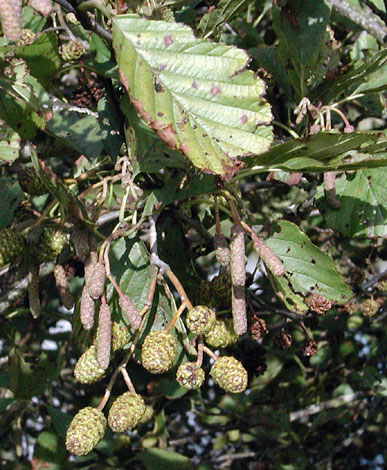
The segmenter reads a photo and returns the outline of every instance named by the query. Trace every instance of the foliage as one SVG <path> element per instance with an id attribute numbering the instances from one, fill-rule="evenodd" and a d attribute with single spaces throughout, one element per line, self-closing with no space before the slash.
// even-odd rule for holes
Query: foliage
<path id="1" fill-rule="evenodd" d="M 223 0 L 210 2 L 100 0 L 96 1 L 5 0 L 0 8 L 0 214 L 1 259 L 9 263 L 0 267 L 0 468 L 8 469 L 132 468 L 137 469 L 267 469 L 382 468 L 387 458 L 385 446 L 387 384 L 385 358 L 387 191 L 386 179 L 387 151 L 385 127 L 386 51 L 385 5 L 380 1 Z"/>

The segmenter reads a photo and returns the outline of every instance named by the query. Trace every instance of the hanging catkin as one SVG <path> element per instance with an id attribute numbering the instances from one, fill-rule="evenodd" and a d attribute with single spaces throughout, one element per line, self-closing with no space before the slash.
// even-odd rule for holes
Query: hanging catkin
<path id="1" fill-rule="evenodd" d="M 67 280 L 65 271 L 62 265 L 57 264 L 54 269 L 54 275 L 56 283 L 57 288 L 59 292 L 62 303 L 66 309 L 70 310 L 74 304 L 74 300 L 70 292 L 69 287 Z"/>
<path id="2" fill-rule="evenodd" d="M 244 231 L 240 225 L 234 225 L 231 230 L 231 241 L 230 245 L 231 263 L 231 277 L 233 286 L 244 286 L 246 281 L 245 251 Z"/>
<path id="3" fill-rule="evenodd" d="M 108 368 L 110 360 L 111 344 L 111 329 L 112 331 L 111 312 L 109 307 L 106 303 L 102 303 L 100 307 L 99 314 L 99 319 L 97 337 L 97 355 L 98 365 L 104 370 Z"/>
<path id="4" fill-rule="evenodd" d="M 21 35 L 22 21 L 22 0 L 0 0 L 0 19 L 3 32 L 7 38 L 15 42 L 19 40 Z"/>

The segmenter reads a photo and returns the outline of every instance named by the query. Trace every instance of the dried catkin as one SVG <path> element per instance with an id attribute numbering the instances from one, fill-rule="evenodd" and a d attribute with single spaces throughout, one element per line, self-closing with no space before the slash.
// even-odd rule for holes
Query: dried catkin
<path id="1" fill-rule="evenodd" d="M 46 16 L 50 15 L 53 10 L 52 0 L 29 0 L 29 5 L 33 8 L 39 13 L 46 17 Z"/>
<path id="2" fill-rule="evenodd" d="M 245 290 L 245 286 L 232 286 L 232 310 L 234 330 L 238 335 L 244 334 L 247 330 L 247 318 L 246 309 Z"/>
<path id="3" fill-rule="evenodd" d="M 223 266 L 228 266 L 230 262 L 230 251 L 228 243 L 226 237 L 222 234 L 216 234 L 214 238 L 214 245 L 216 257 L 217 262 Z"/>
<path id="4" fill-rule="evenodd" d="M 281 276 L 286 272 L 281 260 L 278 257 L 265 243 L 260 240 L 256 240 L 253 245 L 253 248 L 262 259 L 267 267 L 271 272 L 274 276 Z"/>
<path id="5" fill-rule="evenodd" d="M 86 286 L 85 285 L 82 292 L 80 304 L 80 316 L 81 322 L 84 328 L 87 330 L 91 330 L 94 324 L 94 320 L 95 308 L 94 301 L 91 297 Z"/>
<path id="6" fill-rule="evenodd" d="M 3 32 L 9 39 L 16 42 L 20 39 L 22 26 L 22 0 L 0 0 L 0 19 Z"/>
<path id="7" fill-rule="evenodd" d="M 85 284 L 88 286 L 93 275 L 94 270 L 98 261 L 98 256 L 96 252 L 95 251 L 91 251 L 88 255 L 84 263 L 85 279 Z"/>
<path id="8" fill-rule="evenodd" d="M 132 301 L 129 296 L 124 295 L 119 298 L 119 304 L 123 314 L 123 316 L 130 326 L 134 329 L 138 329 L 141 324 L 141 317 L 137 309 Z"/>
<path id="9" fill-rule="evenodd" d="M 29 305 L 32 316 L 36 319 L 41 313 L 41 308 L 39 292 L 39 266 L 35 264 L 31 264 L 29 267 L 28 278 L 28 287 Z"/>
<path id="10" fill-rule="evenodd" d="M 88 257 L 90 251 L 87 232 L 78 227 L 75 227 L 71 235 L 71 239 L 74 246 L 76 255 L 79 260 L 85 263 L 85 272 L 86 270 L 86 265 Z M 96 264 L 97 260 L 97 255 L 94 251 L 93 257 L 94 255 L 94 265 Z M 93 262 L 92 258 L 91 261 Z"/>
<path id="11" fill-rule="evenodd" d="M 74 300 L 70 292 L 69 287 L 67 280 L 65 271 L 62 265 L 56 265 L 54 269 L 54 275 L 56 283 L 57 288 L 59 292 L 62 303 L 66 309 L 70 310 L 74 304 Z"/>
<path id="12" fill-rule="evenodd" d="M 233 286 L 244 286 L 246 281 L 245 249 L 244 231 L 240 225 L 234 225 L 231 230 L 231 242 L 230 247 L 231 261 L 231 277 Z"/>
<path id="13" fill-rule="evenodd" d="M 111 316 L 111 312 L 109 307 L 106 303 L 102 303 L 100 307 L 99 314 L 99 320 L 97 334 L 97 357 L 98 365 L 104 370 L 108 368 L 110 360 L 111 344 L 111 333 L 112 327 Z"/>
<path id="14" fill-rule="evenodd" d="M 98 299 L 104 292 L 104 288 L 106 279 L 106 269 L 104 265 L 100 262 L 96 264 L 91 276 L 86 284 L 88 288 L 90 296 L 94 299 Z"/>

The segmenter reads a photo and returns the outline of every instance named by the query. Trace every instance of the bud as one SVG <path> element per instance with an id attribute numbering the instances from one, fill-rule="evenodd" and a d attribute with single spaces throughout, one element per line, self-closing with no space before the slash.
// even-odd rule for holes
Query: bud
<path id="1" fill-rule="evenodd" d="M 82 409 L 75 415 L 68 428 L 66 434 L 66 447 L 69 452 L 74 455 L 79 456 L 85 455 L 92 451 L 104 435 L 106 427 L 106 418 L 100 410 L 91 407 L 87 407 Z"/>
<path id="2" fill-rule="evenodd" d="M 143 398 L 139 395 L 131 392 L 126 392 L 114 401 L 110 409 L 108 417 L 108 425 L 113 432 L 124 432 L 132 429 L 137 426 L 145 412 L 146 408 Z"/>
<path id="3" fill-rule="evenodd" d="M 141 325 L 142 319 L 137 309 L 132 301 L 129 296 L 124 295 L 119 298 L 119 304 L 123 314 L 124 319 L 127 321 L 131 328 L 138 329 Z"/>
<path id="4" fill-rule="evenodd" d="M 86 350 L 78 360 L 75 366 L 74 370 L 74 374 L 75 378 L 79 383 L 86 384 L 92 384 L 96 382 L 102 378 L 105 374 L 105 370 L 100 367 L 97 360 L 97 345 L 92 345 Z"/>
<path id="5" fill-rule="evenodd" d="M 200 388 L 204 382 L 205 376 L 204 370 L 198 366 L 195 362 L 183 362 L 179 367 L 176 374 L 176 379 L 179 384 L 183 387 L 190 390 Z"/>
<path id="6" fill-rule="evenodd" d="M 83 287 L 80 303 L 80 317 L 82 325 L 85 330 L 91 330 L 94 324 L 94 320 L 95 308 L 94 301 L 91 297 L 86 286 Z"/>
<path id="7" fill-rule="evenodd" d="M 107 369 L 109 365 L 110 359 L 111 345 L 112 333 L 111 312 L 109 307 L 106 303 L 102 303 L 100 307 L 99 314 L 99 320 L 97 332 L 97 359 L 99 366 L 103 369 Z"/>
<path id="8" fill-rule="evenodd" d="M 241 335 L 247 331 L 247 316 L 246 311 L 245 290 L 245 286 L 238 286 L 232 285 L 232 311 L 234 327 L 235 334 Z"/>
<path id="9" fill-rule="evenodd" d="M 172 366 L 177 353 L 177 343 L 175 337 L 164 331 L 152 331 L 146 337 L 142 346 L 141 358 L 143 367 L 152 373 L 157 374 L 163 373 L 169 370 Z"/>
<path id="10" fill-rule="evenodd" d="M 192 333 L 199 335 L 206 334 L 210 332 L 214 325 L 216 320 L 216 316 L 214 312 L 205 306 L 197 306 L 187 312 L 186 321 L 187 326 Z"/>
<path id="11" fill-rule="evenodd" d="M 379 303 L 376 301 L 372 299 L 368 299 L 366 300 L 360 304 L 360 310 L 364 316 L 371 317 L 375 315 L 378 311 L 380 307 Z"/>
<path id="12" fill-rule="evenodd" d="M 240 225 L 234 225 L 231 229 L 231 235 L 230 252 L 231 256 L 230 265 L 232 285 L 242 287 L 240 286 L 245 286 L 246 280 L 245 250 L 244 231 Z"/>
<path id="13" fill-rule="evenodd" d="M 0 20 L 3 32 L 10 40 L 15 42 L 19 40 L 21 35 L 22 17 L 22 0 L 1 0 L 0 5 Z"/>
<path id="14" fill-rule="evenodd" d="M 248 380 L 248 375 L 246 370 L 240 362 L 233 357 L 224 356 L 219 358 L 214 364 L 210 370 L 210 374 L 217 385 L 228 392 L 235 393 L 241 393 L 246 389 Z"/>
<path id="15" fill-rule="evenodd" d="M 62 265 L 57 264 L 54 269 L 54 275 L 56 283 L 57 288 L 59 292 L 62 303 L 66 309 L 70 310 L 74 304 L 74 300 L 70 292 L 65 271 Z"/>
<path id="16" fill-rule="evenodd" d="M 29 0 L 29 5 L 33 8 L 39 13 L 46 17 L 46 16 L 50 15 L 53 10 L 52 0 Z"/>
<path id="17" fill-rule="evenodd" d="M 94 299 L 98 299 L 104 292 L 105 283 L 106 279 L 106 269 L 103 263 L 98 262 L 95 266 L 92 275 L 88 279 L 87 285 L 90 296 Z"/>
<path id="18" fill-rule="evenodd" d="M 214 348 L 224 348 L 234 343 L 238 340 L 238 336 L 235 332 L 233 328 L 233 321 L 230 319 L 223 320 L 216 320 L 215 324 L 213 328 L 205 337 L 205 342 L 210 346 Z"/>
<path id="19" fill-rule="evenodd" d="M 214 245 L 216 257 L 217 262 L 221 265 L 227 267 L 230 263 L 230 251 L 226 237 L 222 234 L 216 234 L 214 238 Z"/>

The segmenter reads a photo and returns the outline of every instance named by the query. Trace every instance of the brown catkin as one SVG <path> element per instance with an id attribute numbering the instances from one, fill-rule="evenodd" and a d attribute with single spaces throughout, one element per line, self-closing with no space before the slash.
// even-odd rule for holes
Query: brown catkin
<path id="1" fill-rule="evenodd" d="M 234 225 L 231 229 L 231 238 L 230 249 L 231 261 L 230 259 L 231 272 L 232 286 L 244 286 L 246 281 L 245 249 L 244 231 L 240 225 Z"/>
<path id="2" fill-rule="evenodd" d="M 136 329 L 140 328 L 141 322 L 141 317 L 138 310 L 128 295 L 124 295 L 119 298 L 119 304 L 122 311 L 123 316 L 130 326 L 131 328 Z"/>
<path id="3" fill-rule="evenodd" d="M 78 227 L 75 227 L 71 235 L 71 239 L 74 246 L 75 252 L 78 259 L 86 264 L 86 261 L 90 252 L 88 237 L 88 235 L 86 231 Z M 95 259 L 94 260 L 94 266 L 96 263 L 96 253 L 94 252 Z M 86 265 L 85 270 L 86 272 Z"/>
<path id="4" fill-rule="evenodd" d="M 271 272 L 274 276 L 281 276 L 286 272 L 281 260 L 278 257 L 265 243 L 260 240 L 255 240 L 253 246 L 254 249 L 264 262 L 266 266 Z"/>
<path id="5" fill-rule="evenodd" d="M 28 287 L 29 305 L 31 313 L 33 318 L 37 318 L 41 312 L 41 308 L 39 292 L 39 265 L 32 264 L 29 266 L 28 279 Z"/>
<path id="6" fill-rule="evenodd" d="M 54 275 L 56 283 L 57 288 L 59 292 L 61 300 L 65 308 L 69 310 L 74 306 L 74 300 L 70 292 L 69 287 L 66 276 L 65 270 L 62 265 L 57 264 L 54 269 Z"/>
<path id="7" fill-rule="evenodd" d="M 20 39 L 22 26 L 22 0 L 0 0 L 0 19 L 3 32 L 9 39 L 16 42 Z"/>
<path id="8" fill-rule="evenodd" d="M 81 322 L 85 330 L 89 330 L 93 328 L 94 322 L 95 308 L 94 301 L 91 297 L 86 286 L 83 289 L 80 302 L 80 316 Z"/>
<path id="9" fill-rule="evenodd" d="M 98 262 L 95 267 L 91 276 L 88 280 L 87 286 L 91 297 L 96 300 L 104 293 L 104 290 L 106 278 L 106 269 L 103 263 Z"/>
<path id="10" fill-rule="evenodd" d="M 95 251 L 91 251 L 86 258 L 84 262 L 84 267 L 85 275 L 84 273 L 86 287 L 87 286 L 88 286 L 92 278 L 93 272 L 98 261 L 98 256 L 96 252 Z"/>
<path id="11" fill-rule="evenodd" d="M 52 0 L 29 0 L 29 5 L 39 13 L 46 17 L 46 16 L 50 15 L 53 9 Z"/>
<path id="12" fill-rule="evenodd" d="M 216 234 L 214 238 L 214 245 L 216 257 L 217 262 L 223 266 L 228 266 L 230 262 L 230 251 L 228 243 L 226 237 L 222 234 Z"/>
<path id="13" fill-rule="evenodd" d="M 245 286 L 232 286 L 232 310 L 234 330 L 236 334 L 240 335 L 244 334 L 247 330 L 247 318 L 246 309 L 245 290 Z"/>
<path id="14" fill-rule="evenodd" d="M 99 319 L 97 335 L 97 357 L 98 365 L 104 370 L 108 368 L 110 360 L 111 344 L 111 329 L 112 331 L 111 312 L 109 307 L 106 303 L 102 303 L 100 307 L 99 314 Z"/>

